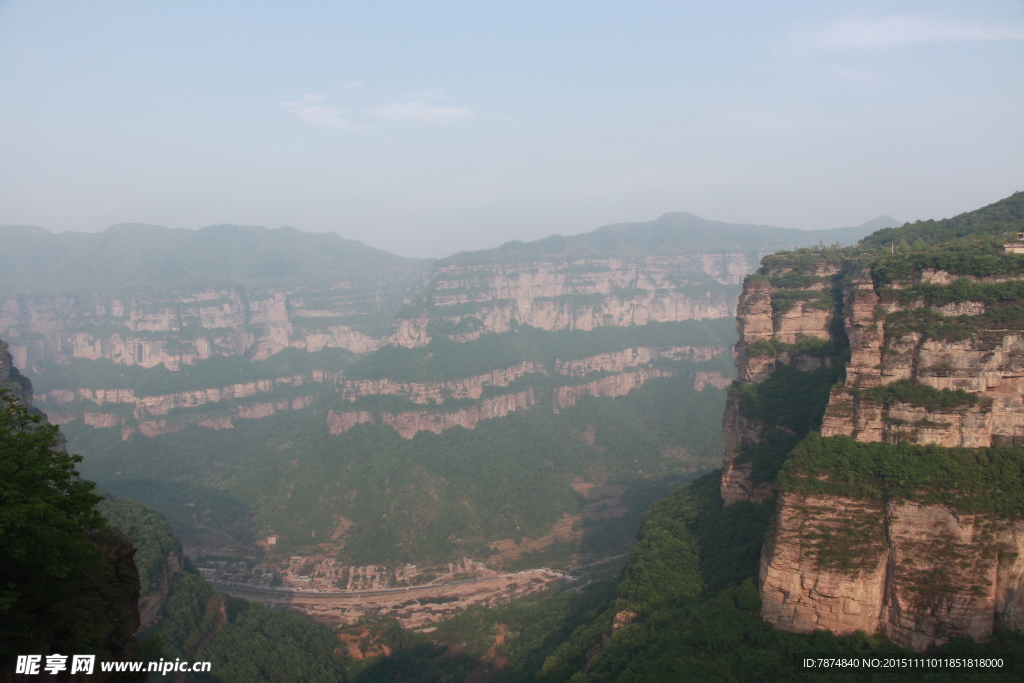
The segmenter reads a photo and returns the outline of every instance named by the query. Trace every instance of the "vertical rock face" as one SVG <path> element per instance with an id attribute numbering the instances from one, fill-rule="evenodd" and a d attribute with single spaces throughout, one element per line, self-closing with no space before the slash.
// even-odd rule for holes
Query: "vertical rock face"
<path id="1" fill-rule="evenodd" d="M 868 274 L 859 273 L 846 293 L 848 315 L 845 322 L 851 351 L 845 386 L 833 390 L 822 427 L 823 436 L 844 435 L 862 442 L 916 443 L 946 446 L 987 447 L 1001 443 L 1012 444 L 1024 443 L 1024 335 L 1012 330 L 986 329 L 986 324 L 979 319 L 977 333 L 961 340 L 930 339 L 914 329 L 886 330 L 886 314 L 928 308 L 923 304 L 911 307 L 881 300 L 890 292 L 874 286 Z M 938 409 L 894 400 L 886 404 L 861 390 L 888 385 L 904 379 L 938 390 L 963 390 L 979 398 L 975 403 Z M 968 302 L 930 308 L 946 315 L 980 316 L 986 310 L 982 303 Z M 932 281 L 951 281 L 950 273 L 930 272 Z"/>
<path id="2" fill-rule="evenodd" d="M 837 363 L 835 354 L 822 354 L 814 342 L 829 342 L 836 308 L 828 304 L 830 292 L 839 273 L 839 263 L 821 254 L 807 254 L 802 261 L 769 257 L 759 273 L 746 279 L 737 307 L 737 328 L 740 336 L 734 354 L 739 377 L 727 401 L 723 419 L 723 435 L 725 446 L 721 492 L 726 505 L 745 500 L 760 503 L 771 497 L 773 491 L 771 481 L 755 481 L 752 463 L 741 455 L 744 444 L 757 444 L 763 440 L 765 431 L 778 425 L 764 423 L 745 414 L 739 390 L 746 385 L 760 384 L 773 375 L 779 365 L 788 365 L 800 370 L 808 370 Z"/>
<path id="3" fill-rule="evenodd" d="M 378 348 L 388 333 L 391 313 L 401 305 L 407 282 L 352 285 L 348 283 L 294 291 L 272 290 L 257 294 L 240 287 L 171 293 L 163 297 L 144 293 L 124 294 L 97 293 L 9 295 L 0 298 L 0 334 L 8 339 L 15 364 L 24 367 L 57 358 L 105 359 L 119 364 L 152 367 L 162 364 L 170 370 L 218 355 L 245 355 L 253 360 L 260 360 L 291 347 L 312 352 L 327 348 L 340 348 L 362 354 Z"/>
<path id="4" fill-rule="evenodd" d="M 337 347 L 362 355 L 386 343 L 408 347 L 424 346 L 438 330 L 457 341 L 469 341 L 489 332 L 504 333 L 522 324 L 546 330 L 590 330 L 605 326 L 628 326 L 657 322 L 732 317 L 734 292 L 743 276 L 754 268 L 759 254 L 721 252 L 635 259 L 578 259 L 569 261 L 479 265 L 443 264 L 436 267 L 425 292 L 413 280 L 342 282 L 324 286 L 256 292 L 237 287 L 168 293 L 162 297 L 146 293 L 109 294 L 92 292 L 0 296 L 0 335 L 9 340 L 15 363 L 23 368 L 55 358 L 105 359 L 120 364 L 173 369 L 218 355 L 243 355 L 257 362 L 290 347 L 311 352 Z M 394 318 L 404 300 L 419 290 L 428 302 L 425 309 L 409 308 Z"/>
<path id="5" fill-rule="evenodd" d="M 8 344 L 0 338 L 0 390 L 8 391 L 13 398 L 31 408 L 33 400 L 33 389 L 30 381 L 21 374 L 15 366 L 11 355 L 8 350 Z"/>
<path id="6" fill-rule="evenodd" d="M 880 629 L 888 559 L 882 550 L 886 542 L 884 527 L 880 522 L 884 514 L 883 506 L 874 501 L 839 500 L 827 497 L 781 494 L 773 529 L 763 551 L 760 575 L 763 617 L 768 621 L 787 630 L 803 632 L 825 629 L 838 633 L 851 633 L 857 630 L 873 633 Z M 824 541 L 842 528 L 856 527 L 864 532 L 858 547 L 849 549 L 851 557 L 830 564 L 828 555 L 819 563 L 819 555 L 833 549 Z M 811 545 L 805 539 L 819 540 L 819 545 Z"/>
<path id="7" fill-rule="evenodd" d="M 780 628 L 803 633 L 825 628 L 839 634 L 882 632 L 895 642 L 921 651 L 958 635 L 984 640 L 996 625 L 1018 630 L 1024 627 L 1022 580 L 1024 573 L 1024 522 L 1002 520 L 989 516 L 963 514 L 944 506 L 862 500 L 832 496 L 812 496 L 788 493 L 780 495 L 775 524 L 764 549 L 760 574 L 763 617 Z M 840 538 L 842 547 L 829 547 Z"/>
<path id="8" fill-rule="evenodd" d="M 1024 522 L 989 514 L 967 513 L 950 504 L 924 504 L 909 500 L 810 494 L 787 490 L 778 495 L 776 519 L 763 550 L 760 574 L 763 617 L 782 629 L 804 632 L 827 628 L 838 634 L 881 632 L 899 644 L 921 651 L 956 636 L 986 639 L 995 626 L 1024 629 Z M 751 351 L 786 338 L 780 327 L 850 345 L 844 383 L 832 388 L 820 431 L 822 437 L 851 437 L 855 442 L 976 447 L 1024 444 L 1024 335 L 1003 317 L 985 316 L 986 304 L 970 301 L 948 303 L 949 291 L 918 288 L 920 283 L 950 287 L 960 276 L 932 269 L 899 281 L 877 281 L 869 270 L 848 263 L 842 281 L 842 333 L 819 315 L 769 316 L 768 298 L 780 295 L 763 281 L 748 284 L 739 305 L 738 322 L 741 338 L 736 355 L 741 384 L 763 382 L 779 363 L 795 361 L 778 353 L 752 356 Z M 765 500 L 734 457 L 740 442 L 761 439 L 764 427 L 745 419 L 734 395 L 724 416 L 727 451 L 721 491 L 727 502 Z M 960 328 L 927 326 L 928 321 L 947 321 L 954 315 Z"/>
<path id="9" fill-rule="evenodd" d="M 489 332 L 504 333 L 522 324 L 545 330 L 590 330 L 606 326 L 626 326 L 660 322 L 729 317 L 734 314 L 732 304 L 736 286 L 755 266 L 759 254 L 721 252 L 713 254 L 694 253 L 671 256 L 651 256 L 630 260 L 615 258 L 599 258 L 480 264 L 454 259 L 438 264 L 424 294 L 424 307 L 403 313 L 388 343 L 404 346 L 424 346 L 437 331 L 459 341 L 469 341 Z"/>

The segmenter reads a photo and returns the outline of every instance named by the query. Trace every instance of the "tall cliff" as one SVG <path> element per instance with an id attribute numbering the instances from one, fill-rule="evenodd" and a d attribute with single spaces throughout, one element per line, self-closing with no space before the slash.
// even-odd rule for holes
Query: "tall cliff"
<path id="1" fill-rule="evenodd" d="M 487 333 L 505 333 L 522 324 L 545 330 L 590 330 L 604 326 L 627 326 L 658 322 L 730 317 L 734 314 L 732 303 L 741 278 L 755 267 L 759 253 L 723 252 L 708 254 L 699 253 L 635 258 L 566 258 L 488 263 L 465 262 L 456 257 L 438 264 L 422 299 L 400 311 L 391 343 L 406 346 L 424 345 L 438 333 L 459 341 L 469 341 Z"/>
<path id="2" fill-rule="evenodd" d="M 8 352 L 8 343 L 0 338 L 0 390 L 9 392 L 14 399 L 19 401 L 25 405 L 31 407 L 33 402 L 33 390 L 31 382 L 19 372 L 13 361 L 12 355 Z"/>
<path id="3" fill-rule="evenodd" d="M 721 495 L 728 505 L 746 499 L 759 504 L 772 496 L 773 482 L 786 451 L 821 422 L 821 397 L 841 371 L 841 356 L 845 343 L 835 324 L 840 314 L 838 297 L 843 256 L 836 250 L 818 251 L 804 250 L 767 256 L 757 274 L 747 277 L 737 307 L 737 327 L 739 336 L 734 355 L 738 373 L 737 381 L 730 389 L 722 424 L 725 447 Z"/>
<path id="4" fill-rule="evenodd" d="M 761 555 L 760 588 L 764 618 L 787 631 L 881 632 L 897 643 L 922 651 L 960 635 L 985 640 L 998 627 L 1024 629 L 1024 439 L 1024 257 L 1003 245 L 1006 225 L 1024 227 L 1024 193 L 996 205 L 943 222 L 911 225 L 865 241 L 856 249 L 785 253 L 766 258 L 759 274 L 747 279 L 738 309 L 737 382 L 732 388 L 724 420 L 726 455 L 721 487 L 725 502 L 766 502 L 777 492 L 775 520 Z M 994 213 L 1008 220 L 984 220 Z"/>

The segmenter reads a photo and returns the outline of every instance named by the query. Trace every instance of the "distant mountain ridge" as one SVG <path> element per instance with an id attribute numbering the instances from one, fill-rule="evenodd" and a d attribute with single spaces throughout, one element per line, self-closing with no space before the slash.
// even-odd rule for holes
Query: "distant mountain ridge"
<path id="1" fill-rule="evenodd" d="M 232 285 L 253 286 L 279 286 L 340 281 L 387 272 L 416 272 L 430 261 L 400 257 L 330 233 L 308 233 L 289 227 L 272 229 L 256 226 L 214 225 L 195 230 L 177 229 L 145 224 L 118 224 L 98 233 L 56 233 L 34 226 L 0 226 L 0 291 L 89 290 L 196 287 Z"/>
<path id="2" fill-rule="evenodd" d="M 511 241 L 493 249 L 460 253 L 444 259 L 440 263 L 481 263 L 519 258 L 563 257 L 568 258 L 603 257 L 635 257 L 656 253 L 664 255 L 710 251 L 771 251 L 787 248 L 810 246 L 819 242 L 851 244 L 879 229 L 898 226 L 900 222 L 889 216 L 881 216 L 854 227 L 810 231 L 753 224 L 735 224 L 707 219 L 685 212 L 670 212 L 652 221 L 614 224 L 599 227 L 589 232 L 570 236 L 555 235 L 530 242 Z"/>

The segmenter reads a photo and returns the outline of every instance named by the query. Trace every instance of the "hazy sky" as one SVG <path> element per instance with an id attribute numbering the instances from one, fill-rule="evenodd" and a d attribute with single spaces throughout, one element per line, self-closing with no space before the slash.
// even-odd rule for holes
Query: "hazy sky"
<path id="1" fill-rule="evenodd" d="M 191 228 L 226 222 L 330 231 L 408 256 L 436 256 L 556 233 L 575 234 L 611 222 L 647 220 L 677 209 L 714 219 L 810 229 L 855 225 L 885 212 L 903 220 L 948 216 L 998 200 L 1024 187 L 1024 1 L 924 2 L 611 2 L 245 2 L 0 0 L 0 224 L 30 223 L 56 230 L 95 231 L 122 221 Z"/>

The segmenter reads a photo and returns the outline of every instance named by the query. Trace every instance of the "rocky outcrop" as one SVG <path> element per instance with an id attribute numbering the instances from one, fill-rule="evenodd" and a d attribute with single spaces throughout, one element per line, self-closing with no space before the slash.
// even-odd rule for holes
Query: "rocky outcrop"
<path id="1" fill-rule="evenodd" d="M 918 331 L 886 331 L 886 315 L 901 307 L 882 305 L 868 274 L 861 274 L 848 289 L 846 327 L 852 353 L 844 386 L 833 390 L 822 428 L 823 436 L 846 435 L 862 442 L 904 442 L 947 446 L 986 447 L 1002 443 L 1024 445 L 1024 336 L 1020 332 L 978 329 L 978 334 L 964 340 L 950 341 L 926 338 Z M 979 398 L 975 403 L 941 410 L 897 402 L 885 404 L 864 390 L 891 384 L 904 379 L 938 390 L 963 390 Z M 960 304 L 945 305 L 952 315 L 980 315 L 985 307 Z M 940 283 L 952 278 L 932 270 L 930 278 Z"/>
<path id="2" fill-rule="evenodd" d="M 838 634 L 881 632 L 897 643 L 921 651 L 959 636 L 985 640 L 995 628 L 1024 629 L 1024 522 L 906 499 L 856 498 L 843 495 L 812 495 L 788 490 L 779 495 L 775 522 L 763 549 L 760 574 L 763 617 L 778 627 L 799 632 L 828 629 Z M 892 293 L 922 282 L 948 285 L 956 278 L 935 269 L 904 281 L 879 284 L 867 269 L 847 265 L 842 293 L 843 332 L 838 332 L 816 313 L 806 323 L 788 322 L 799 340 L 822 333 L 850 347 L 844 382 L 832 388 L 821 429 L 822 437 L 845 436 L 862 443 L 880 442 L 977 448 L 1024 442 L 1024 333 L 1003 322 L 986 322 L 984 304 L 964 300 L 930 307 L 947 316 L 974 316 L 966 334 L 949 335 L 914 321 L 931 319 L 924 300 Z M 770 349 L 770 343 L 784 340 L 777 310 L 768 324 L 769 297 L 778 294 L 760 280 L 746 290 L 740 303 L 739 325 L 742 337 L 736 354 L 741 382 L 763 382 L 781 361 L 792 340 Z M 763 438 L 764 427 L 745 418 L 736 397 L 730 397 L 724 422 L 727 454 L 721 489 L 726 502 L 766 500 L 771 494 L 752 485 L 743 464 L 729 459 L 742 441 Z"/>
<path id="3" fill-rule="evenodd" d="M 637 347 L 611 353 L 601 354 L 581 359 L 556 361 L 555 373 L 572 377 L 584 377 L 595 372 L 621 372 L 628 368 L 646 364 L 658 359 L 665 358 L 676 360 L 688 360 L 694 362 L 706 361 L 721 355 L 725 349 L 719 347 L 672 346 L 674 347 Z"/>
<path id="4" fill-rule="evenodd" d="M 693 387 L 694 391 L 702 391 L 709 385 L 722 390 L 732 384 L 732 379 L 724 376 L 718 372 L 711 372 L 697 371 L 694 375 L 694 380 Z"/>
<path id="5" fill-rule="evenodd" d="M 119 364 L 152 367 L 162 364 L 171 370 L 217 355 L 242 355 L 259 361 L 289 347 L 314 352 L 326 348 L 342 348 L 357 354 L 371 352 L 385 343 L 408 347 L 424 346 L 432 337 L 431 325 L 440 322 L 451 338 L 466 342 L 488 332 L 506 332 L 522 324 L 546 330 L 589 330 L 608 325 L 620 326 L 732 316 L 735 290 L 744 274 L 752 271 L 760 254 L 720 252 L 634 259 L 571 259 L 567 261 L 476 265 L 443 264 L 436 267 L 423 295 L 425 304 L 392 318 L 410 291 L 411 281 L 341 283 L 296 289 L 252 292 L 238 286 L 168 294 L 161 297 L 146 293 L 77 292 L 56 294 L 8 295 L 0 298 L 0 334 L 10 341 L 15 363 L 26 368 L 44 360 L 64 358 L 106 359 Z"/>
<path id="6" fill-rule="evenodd" d="M 504 416 L 514 411 L 528 408 L 536 404 L 533 389 L 523 391 L 482 400 L 479 405 L 462 410 L 447 412 L 429 412 L 423 411 L 396 413 L 380 413 L 379 423 L 391 426 L 404 438 L 411 439 L 419 432 L 424 431 L 438 433 L 456 426 L 471 429 L 475 428 L 479 421 Z M 370 411 L 339 412 L 329 411 L 327 418 L 328 428 L 332 434 L 339 434 L 359 424 L 374 424 L 379 422 Z"/>
<path id="7" fill-rule="evenodd" d="M 21 374 L 15 366 L 11 355 L 8 350 L 8 344 L 0 338 L 0 391 L 7 391 L 13 399 L 31 408 L 33 401 L 33 390 L 31 382 Z"/>
<path id="8" fill-rule="evenodd" d="M 834 306 L 824 305 L 840 271 L 841 263 L 825 254 L 809 255 L 803 264 L 777 257 L 767 259 L 759 274 L 746 278 L 737 306 L 737 328 L 740 337 L 734 353 L 738 373 L 737 387 L 761 383 L 771 377 L 778 365 L 789 365 L 804 371 L 837 364 L 838 357 L 807 346 L 811 341 L 832 342 L 831 327 L 837 311 Z M 760 504 L 772 496 L 773 488 L 770 481 L 754 481 L 752 463 L 740 458 L 743 445 L 760 443 L 766 430 L 777 425 L 766 425 L 743 414 L 743 404 L 738 392 L 733 392 L 727 400 L 723 420 L 723 435 L 725 446 L 721 492 L 727 505 L 746 500 Z M 799 284 L 790 284 L 787 275 Z"/>
<path id="9" fill-rule="evenodd" d="M 323 290 L 271 291 L 257 295 L 239 287 L 174 294 L 162 298 L 140 293 L 123 295 L 96 293 L 17 295 L 0 296 L 0 334 L 10 340 L 10 350 L 17 365 L 28 368 L 44 360 L 65 358 L 104 359 L 120 364 L 153 367 L 161 364 L 172 370 L 217 355 L 244 355 L 253 360 L 261 360 L 289 347 L 314 352 L 326 348 L 339 348 L 362 354 L 378 348 L 388 333 L 388 322 L 372 322 L 371 317 L 379 317 L 381 291 L 389 289 L 385 284 L 370 292 L 341 285 Z M 401 292 L 383 292 L 383 298 L 401 296 Z M 388 304 L 395 309 L 402 304 L 400 300 Z"/>
<path id="10" fill-rule="evenodd" d="M 605 397 L 612 397 L 623 396 L 653 378 L 673 376 L 672 372 L 652 367 L 642 367 L 629 372 L 613 374 L 584 384 L 558 387 L 554 390 L 553 407 L 556 413 L 576 404 L 577 400 L 582 396 Z"/>
<path id="11" fill-rule="evenodd" d="M 141 632 L 156 623 L 163 607 L 166 603 L 171 590 L 184 569 L 184 556 L 180 548 L 176 552 L 170 553 L 167 557 L 156 588 L 144 594 L 139 602 L 139 617 L 140 621 L 137 632 Z"/>
<path id="12" fill-rule="evenodd" d="M 479 399 L 482 395 L 485 387 L 504 387 L 525 375 L 536 373 L 548 374 L 542 363 L 524 362 L 515 366 L 472 377 L 429 383 L 399 382 L 390 379 L 372 380 L 349 380 L 342 382 L 339 391 L 344 397 L 353 401 L 365 396 L 386 395 L 397 395 L 423 405 L 439 404 L 448 399 Z"/>
<path id="13" fill-rule="evenodd" d="M 241 400 L 287 387 L 296 387 L 311 383 L 333 385 L 341 383 L 342 372 L 315 371 L 304 375 L 294 375 L 196 390 L 149 396 L 139 396 L 131 389 L 112 389 L 108 390 L 80 388 L 75 390 L 55 389 L 39 395 L 39 402 L 55 406 L 81 400 L 92 402 L 99 406 L 107 404 L 127 404 L 132 406 L 135 419 L 141 420 L 149 417 L 165 415 L 176 409 L 195 408 L 212 403 Z"/>
<path id="14" fill-rule="evenodd" d="M 772 482 L 754 481 L 752 463 L 739 461 L 740 449 L 745 442 L 760 443 L 766 426 L 758 421 L 747 418 L 742 412 L 738 395 L 730 394 L 727 398 L 723 418 L 723 438 L 725 449 L 725 457 L 722 471 L 721 494 L 726 505 L 731 505 L 740 501 L 749 501 L 759 504 L 770 498 L 773 493 Z"/>
<path id="15" fill-rule="evenodd" d="M 140 396 L 130 389 L 53 389 L 40 395 L 40 401 L 51 411 L 54 421 L 61 424 L 77 419 L 94 428 L 120 428 L 123 441 L 138 435 L 149 437 L 175 432 L 192 425 L 215 429 L 233 428 L 235 419 L 262 419 L 282 410 L 300 410 L 310 406 L 318 395 L 333 394 L 352 402 L 369 397 L 392 395 L 426 406 L 443 406 L 447 400 L 483 401 L 477 408 L 443 412 L 409 411 L 387 415 L 383 422 L 410 436 L 421 430 L 434 431 L 456 425 L 471 428 L 481 419 L 497 416 L 502 397 L 483 399 L 488 392 L 506 387 L 527 375 L 550 375 L 544 363 L 526 362 L 484 374 L 438 382 L 399 382 L 388 379 L 372 380 L 346 379 L 342 372 L 322 370 L 224 386 L 152 396 Z M 652 378 L 670 376 L 671 372 L 649 368 L 653 361 L 663 359 L 701 362 L 726 353 L 726 347 L 674 347 L 637 347 L 575 360 L 553 362 L 556 374 L 577 378 L 608 372 L 617 373 L 576 386 L 557 388 L 554 400 L 555 411 L 573 404 L 580 395 L 621 396 Z M 359 423 L 373 422 L 370 412 L 357 410 L 337 412 L 331 423 L 340 433 Z M 700 372 L 694 375 L 694 390 L 702 390 L 708 385 L 721 388 L 730 382 L 718 372 Z M 502 414 L 534 405 L 532 397 L 528 403 L 514 402 Z M 131 416 L 109 406 L 131 406 Z M 310 387 L 310 393 L 294 395 L 295 387 Z M 287 388 L 293 395 L 273 398 Z M 96 405 L 96 409 L 82 408 L 81 401 Z M 443 419 L 428 415 L 450 415 Z"/>
<path id="16" fill-rule="evenodd" d="M 753 270 L 761 254 L 720 252 L 712 254 L 691 253 L 672 256 L 650 256 L 638 259 L 600 258 L 476 264 L 451 261 L 437 265 L 424 295 L 425 305 L 400 319 L 388 342 L 400 346 L 420 346 L 430 341 L 432 323 L 440 322 L 445 335 L 460 341 L 468 341 L 490 332 L 504 333 L 522 324 L 545 330 L 590 330 L 605 326 L 625 326 L 659 322 L 728 317 L 732 316 L 735 291 L 743 276 Z"/>
<path id="17" fill-rule="evenodd" d="M 764 550 L 760 573 L 763 616 L 782 629 L 800 632 L 827 629 L 839 634 L 882 632 L 895 642 L 920 651 L 958 636 L 985 639 L 996 625 L 1015 630 L 1024 627 L 1024 593 L 1021 585 L 1024 574 L 1024 522 L 1011 522 L 987 516 L 958 513 L 948 507 L 786 493 L 781 495 L 775 525 Z M 836 547 L 836 537 L 843 537 L 842 546 Z"/>
<path id="18" fill-rule="evenodd" d="M 137 433 L 148 438 L 179 431 L 189 426 L 194 425 L 212 429 L 229 429 L 234 427 L 234 420 L 243 419 L 263 419 L 281 411 L 301 410 L 310 406 L 315 401 L 315 396 L 298 396 L 296 397 L 242 404 L 231 407 L 229 414 L 209 415 L 200 414 L 176 417 L 149 419 L 132 424 L 110 414 L 90 418 L 96 422 L 104 422 L 91 426 L 112 427 L 121 426 L 121 440 L 128 440 Z"/>

